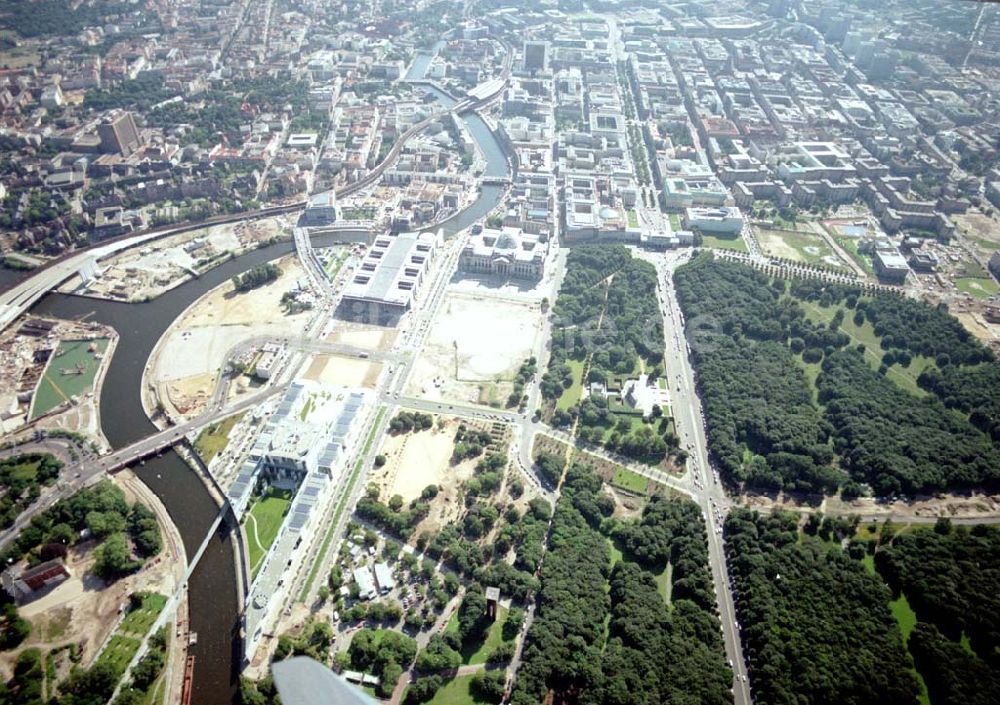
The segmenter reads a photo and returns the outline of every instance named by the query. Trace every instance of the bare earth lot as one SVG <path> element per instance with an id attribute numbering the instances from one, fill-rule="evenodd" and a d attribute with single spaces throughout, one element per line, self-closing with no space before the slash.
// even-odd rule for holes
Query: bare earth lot
<path id="1" fill-rule="evenodd" d="M 252 337 L 271 335 L 278 337 L 300 334 L 309 320 L 309 311 L 290 315 L 283 312 L 280 297 L 292 288 L 303 271 L 294 255 L 288 255 L 277 262 L 283 273 L 279 279 L 257 289 L 237 294 L 230 282 L 221 285 L 194 304 L 169 330 L 155 355 L 152 371 L 154 382 L 174 407 L 183 414 L 193 413 L 207 400 L 229 351 L 240 342 Z"/>
<path id="2" fill-rule="evenodd" d="M 494 402 L 502 403 L 511 390 L 510 381 L 519 366 L 531 355 L 542 328 L 542 315 L 538 303 L 449 291 L 433 324 L 426 345 L 415 363 L 408 393 L 431 399 L 442 399 L 487 404 Z"/>
<path id="3" fill-rule="evenodd" d="M 420 496 L 423 489 L 429 485 L 438 485 L 440 491 L 431 503 L 431 511 L 414 533 L 414 538 L 422 531 L 434 531 L 461 516 L 463 509 L 459 491 L 462 483 L 472 477 L 479 458 L 469 459 L 456 464 L 451 463 L 455 435 L 461 421 L 455 418 L 442 420 L 436 417 L 433 429 L 396 435 L 387 435 L 379 452 L 386 456 L 386 464 L 381 468 L 373 469 L 369 480 L 380 487 L 382 500 L 386 501 L 398 493 L 406 503 Z"/>
<path id="4" fill-rule="evenodd" d="M 316 355 L 303 376 L 307 379 L 330 385 L 341 385 L 374 389 L 378 375 L 382 367 L 381 363 L 363 359 L 332 355 Z"/>

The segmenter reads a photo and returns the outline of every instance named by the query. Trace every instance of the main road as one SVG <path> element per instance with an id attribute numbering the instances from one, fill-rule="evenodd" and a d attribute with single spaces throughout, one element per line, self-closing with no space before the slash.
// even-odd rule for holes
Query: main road
<path id="1" fill-rule="evenodd" d="M 688 361 L 687 344 L 684 334 L 684 322 L 671 281 L 674 268 L 683 261 L 683 255 L 665 254 L 657 258 L 660 303 L 664 318 L 664 332 L 666 344 L 665 371 L 674 399 L 674 418 L 677 432 L 689 454 L 689 468 L 695 488 L 694 498 L 701 507 L 706 523 L 709 558 L 726 653 L 733 671 L 733 689 L 735 705 L 749 705 L 752 700 L 724 550 L 722 534 L 722 525 L 729 508 L 729 501 L 722 486 L 709 463 L 700 401 L 696 391 L 692 369 Z"/>

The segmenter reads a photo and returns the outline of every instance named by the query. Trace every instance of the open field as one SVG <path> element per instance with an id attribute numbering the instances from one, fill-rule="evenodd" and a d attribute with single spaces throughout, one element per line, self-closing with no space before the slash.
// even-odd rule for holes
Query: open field
<path id="1" fill-rule="evenodd" d="M 31 411 L 31 419 L 35 418 L 47 412 L 61 403 L 91 390 L 96 375 L 109 342 L 105 337 L 92 340 L 62 340 L 50 359 L 36 390 Z"/>
<path id="2" fill-rule="evenodd" d="M 980 299 L 986 299 L 997 294 L 1000 290 L 1000 285 L 991 278 L 984 277 L 980 278 L 960 278 L 953 280 L 959 291 Z"/>
<path id="3" fill-rule="evenodd" d="M 224 450 L 228 442 L 229 434 L 234 426 L 243 416 L 245 411 L 228 417 L 203 429 L 195 441 L 194 447 L 206 465 L 219 453 Z"/>
<path id="4" fill-rule="evenodd" d="M 382 368 L 381 363 L 360 358 L 332 355 L 315 355 L 303 377 L 307 379 L 330 385 L 339 385 L 374 389 L 379 374 Z"/>
<path id="5" fill-rule="evenodd" d="M 431 399 L 443 399 L 485 404 L 503 404 L 512 389 L 511 381 L 517 369 L 532 353 L 542 329 L 543 316 L 537 303 L 449 291 L 431 329 L 427 343 L 415 363 L 408 393 Z"/>
<path id="6" fill-rule="evenodd" d="M 727 237 L 716 236 L 707 234 L 702 234 L 703 243 L 702 246 L 706 248 L 717 249 L 725 249 L 743 252 L 747 252 L 747 246 L 743 239 L 738 235 Z"/>
<path id="7" fill-rule="evenodd" d="M 153 382 L 162 386 L 161 392 L 181 414 L 196 413 L 209 398 L 216 379 L 230 350 L 240 342 L 252 337 L 270 335 L 278 338 L 301 333 L 310 317 L 308 312 L 285 314 L 281 304 L 281 296 L 292 288 L 302 275 L 301 266 L 292 254 L 277 262 L 283 273 L 277 280 L 259 288 L 236 294 L 231 282 L 226 282 L 205 295 L 187 310 L 168 330 L 154 355 L 155 359 L 151 373 Z M 190 350 L 198 350 L 199 354 L 191 355 Z"/>
<path id="8" fill-rule="evenodd" d="M 419 497 L 423 489 L 432 484 L 439 488 L 437 495 L 430 502 L 430 511 L 413 532 L 414 538 L 424 531 L 434 534 L 449 522 L 460 518 L 464 510 L 461 491 L 462 484 L 473 476 L 475 467 L 482 456 L 453 463 L 454 438 L 462 421 L 453 418 L 443 419 L 438 417 L 431 429 L 385 436 L 380 452 L 386 459 L 385 465 L 371 470 L 367 479 L 379 487 L 382 502 L 397 494 L 406 502 Z M 494 436 L 490 447 L 507 446 L 506 425 L 477 422 L 463 422 L 469 427 L 489 432 Z"/>
<path id="9" fill-rule="evenodd" d="M 820 235 L 805 231 L 793 231 L 760 228 L 756 228 L 756 235 L 765 254 L 807 264 L 822 265 L 841 268 L 845 265 Z"/>
<path id="10" fill-rule="evenodd" d="M 388 352 L 394 344 L 397 333 L 396 328 L 378 326 L 362 323 L 338 321 L 336 329 L 325 338 L 329 342 L 340 343 L 373 351 Z"/>
<path id="11" fill-rule="evenodd" d="M 952 216 L 958 231 L 963 235 L 973 244 L 988 254 L 1000 249 L 1000 225 L 995 218 L 989 217 L 979 212 L 970 212 L 963 214 L 956 214 Z"/>
<path id="12" fill-rule="evenodd" d="M 247 534 L 248 552 L 248 561 L 254 576 L 261 565 L 264 557 L 276 538 L 291 504 L 292 491 L 270 487 L 251 507 L 247 513 L 245 529 Z"/>
<path id="13" fill-rule="evenodd" d="M 448 422 L 443 428 L 435 427 L 427 430 L 387 436 L 380 451 L 387 459 L 386 465 L 380 469 L 381 483 L 388 498 L 398 493 L 406 503 L 418 497 L 422 490 L 430 484 L 445 484 L 452 470 L 450 460 L 454 445 L 453 441 L 457 427 L 457 422 Z"/>
<path id="14" fill-rule="evenodd" d="M 559 398 L 556 402 L 556 408 L 560 410 L 566 410 L 578 403 L 582 395 L 582 379 L 584 368 L 584 361 L 569 359 L 567 363 L 572 371 L 573 383 L 569 388 L 565 389 Z"/>

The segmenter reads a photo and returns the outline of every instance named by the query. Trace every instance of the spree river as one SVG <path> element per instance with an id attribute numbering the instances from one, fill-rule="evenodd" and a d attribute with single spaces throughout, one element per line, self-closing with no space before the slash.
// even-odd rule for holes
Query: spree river
<path id="1" fill-rule="evenodd" d="M 119 449 L 156 431 L 141 406 L 142 376 L 152 349 L 173 321 L 200 296 L 249 268 L 293 252 L 293 243 L 287 240 L 243 254 L 149 302 L 131 304 L 50 293 L 33 308 L 31 312 L 62 318 L 86 318 L 114 327 L 121 337 L 101 388 L 100 409 L 102 430 L 112 446 Z M 195 657 L 192 705 L 219 705 L 236 701 L 242 656 L 236 570 L 232 533 L 224 522 L 189 581 L 190 627 L 199 637 L 191 652 Z M 133 468 L 163 503 L 178 528 L 189 559 L 198 550 L 219 509 L 200 478 L 173 450 Z M 486 156 L 488 176 L 501 176 L 508 173 L 508 163 L 502 148 L 486 123 L 474 112 L 461 117 Z M 484 186 L 471 206 L 441 224 L 446 234 L 453 234 L 476 222 L 499 203 L 504 190 L 497 186 Z M 442 104 L 454 104 L 454 100 L 438 89 L 429 89 Z M 317 246 L 331 243 L 329 238 L 313 238 Z"/>

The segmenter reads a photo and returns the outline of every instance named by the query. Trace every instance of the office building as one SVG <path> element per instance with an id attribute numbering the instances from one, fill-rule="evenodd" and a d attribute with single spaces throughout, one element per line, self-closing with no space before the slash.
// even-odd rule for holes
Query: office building
<path id="1" fill-rule="evenodd" d="M 116 154 L 123 156 L 128 156 L 138 150 L 142 143 L 142 139 L 132 114 L 127 111 L 119 111 L 98 124 L 98 133 L 100 140 L 100 148 L 103 153 Z"/>
<path id="2" fill-rule="evenodd" d="M 536 41 L 525 41 L 523 47 L 523 66 L 526 71 L 548 71 L 549 50 L 549 46 L 548 42 Z"/>
<path id="3" fill-rule="evenodd" d="M 341 315 L 353 319 L 362 319 L 373 323 L 384 324 L 396 319 L 410 309 L 426 276 L 435 253 L 443 240 L 443 233 L 440 229 L 435 232 L 386 233 L 378 236 L 350 282 L 345 289 L 340 308 Z"/>

